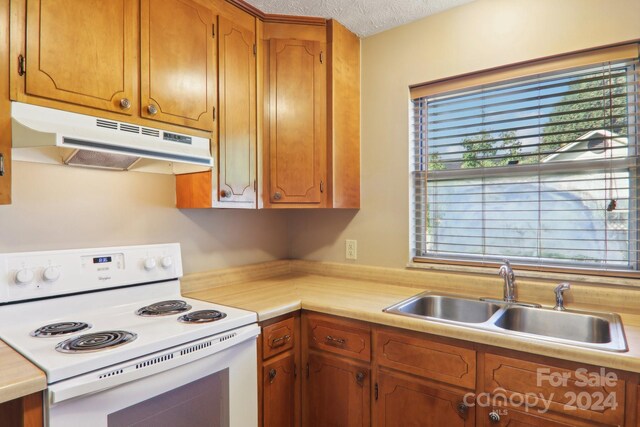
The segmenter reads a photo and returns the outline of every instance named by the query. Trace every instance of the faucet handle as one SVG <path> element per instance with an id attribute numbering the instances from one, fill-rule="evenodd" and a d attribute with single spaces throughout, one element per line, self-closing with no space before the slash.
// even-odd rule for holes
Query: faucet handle
<path id="1" fill-rule="evenodd" d="M 554 290 L 554 291 L 556 298 L 556 305 L 554 306 L 554 310 L 563 311 L 565 310 L 564 303 L 564 298 L 563 293 L 566 291 L 570 290 L 571 287 L 569 283 L 564 282 L 559 284 L 558 284 Z"/>

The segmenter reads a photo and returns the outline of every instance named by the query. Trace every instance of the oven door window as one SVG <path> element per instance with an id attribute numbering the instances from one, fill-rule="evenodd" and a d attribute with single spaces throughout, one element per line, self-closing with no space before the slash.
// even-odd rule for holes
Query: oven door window
<path id="1" fill-rule="evenodd" d="M 221 371 L 118 411 L 107 415 L 108 427 L 173 427 L 182 425 L 216 427 L 229 427 L 229 369 Z"/>

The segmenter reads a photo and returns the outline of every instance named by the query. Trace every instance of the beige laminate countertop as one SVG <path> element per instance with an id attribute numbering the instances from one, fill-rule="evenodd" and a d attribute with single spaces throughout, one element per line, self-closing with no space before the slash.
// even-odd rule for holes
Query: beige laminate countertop
<path id="1" fill-rule="evenodd" d="M 303 273 L 291 273 L 282 276 L 226 285 L 217 284 L 209 288 L 190 292 L 184 288 L 186 296 L 254 311 L 262 321 L 300 309 L 304 309 L 443 336 L 567 360 L 640 373 L 640 316 L 621 314 L 630 351 L 623 353 L 616 353 L 593 350 L 530 339 L 407 317 L 382 312 L 384 308 L 425 290 L 413 287 L 383 284 L 375 281 L 347 279 Z"/>
<path id="2" fill-rule="evenodd" d="M 1 340 L 0 342 L 0 403 L 11 400 L 46 389 L 47 383 L 45 374 L 39 369 Z"/>

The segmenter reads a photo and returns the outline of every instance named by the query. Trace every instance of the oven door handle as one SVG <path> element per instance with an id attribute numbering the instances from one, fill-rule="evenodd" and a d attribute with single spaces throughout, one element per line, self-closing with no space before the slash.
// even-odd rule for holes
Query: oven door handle
<path id="1" fill-rule="evenodd" d="M 257 324 L 251 324 L 221 334 L 201 339 L 166 350 L 161 351 L 103 369 L 49 385 L 47 392 L 49 404 L 53 405 L 73 398 L 108 389 L 142 378 L 162 372 L 226 350 L 245 341 L 256 338 L 260 333 L 260 329 Z"/>

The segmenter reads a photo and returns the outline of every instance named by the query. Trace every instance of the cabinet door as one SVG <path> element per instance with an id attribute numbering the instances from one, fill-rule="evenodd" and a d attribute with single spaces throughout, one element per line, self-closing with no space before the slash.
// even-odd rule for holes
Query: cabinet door
<path id="1" fill-rule="evenodd" d="M 277 359 L 267 362 L 263 366 L 263 427 L 291 427 L 295 425 L 294 421 L 295 389 L 295 356 L 292 354 L 286 357 Z"/>
<path id="2" fill-rule="evenodd" d="M 326 71 L 323 59 L 322 43 L 315 41 L 271 39 L 269 47 L 269 117 L 270 199 L 271 203 L 320 203 L 326 182 Z"/>
<path id="3" fill-rule="evenodd" d="M 132 114 L 132 104 L 137 98 L 134 93 L 134 82 L 137 77 L 136 48 L 137 17 L 135 0 L 28 0 L 27 5 L 26 75 L 25 88 L 27 94 L 104 110 Z"/>
<path id="4" fill-rule="evenodd" d="M 410 379 L 392 374 L 381 372 L 378 377 L 377 426 L 382 427 L 402 427 L 406 426 L 423 427 L 438 427 L 442 426 L 455 427 L 469 427 L 475 425 L 475 408 L 464 405 L 464 392 L 454 392 L 436 387 L 417 379 Z M 473 404 L 473 393 L 467 401 Z"/>
<path id="5" fill-rule="evenodd" d="M 540 413 L 536 410 L 531 408 L 529 412 L 522 412 L 510 409 L 487 407 L 478 407 L 479 426 L 490 427 L 594 427 L 596 424 L 582 422 L 575 418 L 563 418 L 559 417 L 551 418 L 548 414 Z"/>
<path id="6" fill-rule="evenodd" d="M 213 112 L 215 96 L 215 72 L 213 35 L 213 11 L 190 0 L 141 0 L 141 116 L 169 123 L 206 130 L 213 130 Z"/>
<path id="7" fill-rule="evenodd" d="M 309 354 L 308 365 L 308 377 L 306 381 L 304 405 L 304 425 L 308 427 L 324 427 L 328 426 L 357 427 L 370 426 L 370 373 L 369 369 L 333 356 L 323 356 L 315 354 Z"/>
<path id="8" fill-rule="evenodd" d="M 222 17 L 218 18 L 218 82 L 219 104 L 218 122 L 219 132 L 219 199 L 220 203 L 256 202 L 256 136 L 256 57 L 254 52 L 255 40 L 255 33 L 236 24 Z"/>

